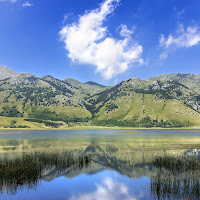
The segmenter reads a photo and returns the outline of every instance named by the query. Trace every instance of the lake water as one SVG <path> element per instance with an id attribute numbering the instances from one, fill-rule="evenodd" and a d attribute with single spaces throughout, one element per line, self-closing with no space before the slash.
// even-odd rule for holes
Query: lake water
<path id="1" fill-rule="evenodd" d="M 163 130 L 153 129 L 145 130 L 121 130 L 48 130 L 44 131 L 14 130 L 0 130 L 0 199 L 7 200 L 38 200 L 42 199 L 49 200 L 131 200 L 172 199 L 200 199 L 200 139 L 200 132 L 197 130 Z"/>

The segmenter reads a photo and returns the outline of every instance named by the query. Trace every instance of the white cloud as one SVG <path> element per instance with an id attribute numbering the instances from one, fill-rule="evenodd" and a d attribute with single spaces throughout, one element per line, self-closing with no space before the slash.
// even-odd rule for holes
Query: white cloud
<path id="1" fill-rule="evenodd" d="M 166 59 L 168 57 L 168 53 L 165 51 L 161 53 L 160 56 L 161 61 L 162 59 Z"/>
<path id="2" fill-rule="evenodd" d="M 198 27 L 196 26 L 189 26 L 185 29 L 182 23 L 178 27 L 177 31 L 175 36 L 171 36 L 173 35 L 169 34 L 168 38 L 165 38 L 163 34 L 161 34 L 159 41 L 160 46 L 164 48 L 165 49 L 164 52 L 161 53 L 160 58 L 163 59 L 167 58 L 168 54 L 172 51 L 176 50 L 178 48 L 188 48 L 199 44 L 200 42 L 200 32 Z"/>
<path id="3" fill-rule="evenodd" d="M 129 200 L 135 200 L 140 198 L 138 197 L 136 198 L 130 195 L 129 192 L 128 187 L 122 183 L 115 181 L 114 181 L 110 178 L 105 178 L 105 179 L 101 185 L 97 185 L 96 191 L 90 193 L 86 193 L 79 195 L 71 197 L 71 199 L 69 200 L 114 200 L 118 199 Z"/>
<path id="4" fill-rule="evenodd" d="M 128 29 L 127 26 L 128 25 L 123 24 L 121 26 L 120 24 L 121 32 L 120 30 L 120 35 L 124 37 L 128 37 L 132 35 L 134 32 Z"/>
<path id="5" fill-rule="evenodd" d="M 22 6 L 25 7 L 29 7 L 34 6 L 29 2 L 27 1 L 23 3 Z"/>
<path id="6" fill-rule="evenodd" d="M 123 38 L 118 40 L 108 35 L 108 28 L 102 25 L 105 20 L 107 16 L 112 13 L 118 4 L 119 4 L 120 0 L 106 0 L 101 4 L 99 8 L 86 13 L 80 17 L 77 23 L 68 24 L 62 28 L 59 33 L 62 41 L 64 41 L 66 50 L 69 52 L 68 56 L 73 62 L 77 62 L 86 64 L 90 64 L 96 66 L 96 71 L 101 73 L 105 79 L 109 79 L 127 70 L 131 64 L 136 62 L 143 63 L 143 61 L 140 57 L 142 53 L 142 46 L 138 45 L 132 38 L 133 31 L 128 30 L 126 25 L 121 25 L 121 31 L 120 33 Z"/>

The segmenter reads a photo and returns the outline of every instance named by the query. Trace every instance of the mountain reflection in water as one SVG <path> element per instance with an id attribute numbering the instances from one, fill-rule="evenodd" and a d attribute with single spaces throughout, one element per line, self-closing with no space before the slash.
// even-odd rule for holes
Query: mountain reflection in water
<path id="1" fill-rule="evenodd" d="M 68 171 L 85 167 L 87 167 L 90 161 L 88 156 L 76 151 L 66 151 L 64 152 L 54 152 L 48 153 L 46 152 L 30 154 L 24 154 L 20 157 L 15 158 L 13 159 L 9 159 L 5 158 L 0 160 L 0 178 L 1 176 L 0 184 L 0 188 L 1 192 L 6 191 L 9 193 L 15 194 L 19 188 L 23 189 L 23 187 L 32 188 L 37 187 L 41 179 L 48 179 L 48 177 L 53 175 L 60 176 Z"/>
<path id="2" fill-rule="evenodd" d="M 135 162 L 136 157 L 134 156 L 135 152 L 127 153 L 126 149 L 120 150 L 118 146 L 106 145 L 103 148 L 93 142 L 84 149 L 76 149 L 69 151 L 59 151 L 45 152 L 26 153 L 10 158 L 5 157 L 0 159 L 0 190 L 2 193 L 6 192 L 13 195 L 17 193 L 18 190 L 37 188 L 41 181 L 41 180 L 50 181 L 60 176 L 73 177 L 78 176 L 83 173 L 87 173 L 94 174 L 105 169 L 113 170 L 123 175 L 134 179 L 137 178 L 146 176 L 150 178 L 150 182 L 149 191 L 145 191 L 154 199 L 200 199 L 200 179 L 199 175 L 200 165 L 198 160 L 198 156 L 194 156 L 193 151 L 187 151 L 180 156 L 156 156 L 151 158 L 146 162 L 144 157 L 140 160 L 143 162 Z M 133 197 L 129 192 L 128 187 L 124 184 L 107 177 L 103 180 L 101 185 L 97 184 L 96 186 L 96 190 L 91 193 L 87 193 L 76 195 L 71 197 L 72 200 L 77 199 L 131 199 L 144 199 L 139 197 Z"/>
<path id="3" fill-rule="evenodd" d="M 143 130 L 125 133 L 123 131 L 111 130 L 78 130 L 76 131 L 35 131 L 27 133 L 20 133 L 0 135 L 0 199 L 7 200 L 25 200 L 30 199 L 35 200 L 39 199 L 58 200 L 87 200 L 132 200 L 175 199 L 200 199 L 200 180 L 199 176 L 200 168 L 200 133 L 196 131 L 191 131 L 181 130 L 178 132 L 166 130 Z"/>

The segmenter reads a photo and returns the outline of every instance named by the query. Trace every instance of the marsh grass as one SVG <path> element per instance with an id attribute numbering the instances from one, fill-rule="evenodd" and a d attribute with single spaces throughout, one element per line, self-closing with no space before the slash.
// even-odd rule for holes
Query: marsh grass
<path id="1" fill-rule="evenodd" d="M 31 189 L 36 188 L 39 184 L 41 180 L 43 171 L 47 168 L 56 167 L 56 168 L 65 169 L 69 167 L 77 167 L 81 168 L 89 165 L 90 159 L 87 155 L 84 155 L 80 152 L 65 151 L 63 152 L 47 152 L 27 154 L 23 154 L 22 157 L 11 159 L 6 158 L 0 159 L 0 192 L 6 192 L 10 194 L 15 194 L 18 189 L 25 189 L 23 188 Z"/>
<path id="2" fill-rule="evenodd" d="M 0 160 L 0 178 L 1 176 L 0 183 L 0 191 L 2 192 L 6 190 L 11 194 L 15 194 L 16 190 L 19 188 L 23 188 L 25 187 L 29 189 L 33 188 L 38 185 L 41 174 L 42 167 L 41 166 L 33 156 L 29 155 L 24 155 L 22 158 L 10 159 L 5 158 L 5 159 Z"/>
<path id="3" fill-rule="evenodd" d="M 189 156 L 184 155 L 176 157 L 174 156 L 156 156 L 153 162 L 154 166 L 160 169 L 165 169 L 171 172 L 182 172 L 194 170 L 200 170 L 200 162 L 196 157 L 192 156 Z"/>
<path id="4" fill-rule="evenodd" d="M 182 173 L 178 175 L 179 174 L 164 173 L 160 173 L 156 176 L 151 178 L 151 192 L 155 199 L 182 199 L 180 200 L 187 199 L 200 199 L 200 180 L 199 173 L 198 171 L 194 171 L 191 173 Z"/>
<path id="5" fill-rule="evenodd" d="M 153 162 L 154 166 L 160 170 L 157 175 L 151 178 L 151 191 L 154 198 L 159 199 L 200 199 L 200 178 L 199 174 L 200 170 L 200 162 L 198 157 L 185 155 L 180 156 L 156 156 Z"/>

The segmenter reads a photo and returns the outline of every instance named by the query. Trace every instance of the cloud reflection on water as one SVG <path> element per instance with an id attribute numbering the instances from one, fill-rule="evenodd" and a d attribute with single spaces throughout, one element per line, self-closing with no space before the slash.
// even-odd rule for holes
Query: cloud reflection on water
<path id="1" fill-rule="evenodd" d="M 134 200 L 142 198 L 140 196 L 136 197 L 130 194 L 129 189 L 125 184 L 112 179 L 113 178 L 107 177 L 101 182 L 103 183 L 100 184 L 96 184 L 96 190 L 92 192 L 85 193 L 74 196 L 71 197 L 70 200 L 118 200 L 116 199 L 122 200 L 120 199 L 127 200 Z"/>

